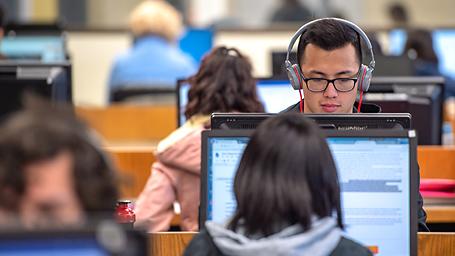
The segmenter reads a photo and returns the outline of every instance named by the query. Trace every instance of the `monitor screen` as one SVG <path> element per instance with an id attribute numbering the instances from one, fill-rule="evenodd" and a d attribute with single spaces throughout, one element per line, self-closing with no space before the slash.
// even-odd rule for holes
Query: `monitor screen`
<path id="1" fill-rule="evenodd" d="M 179 42 L 179 46 L 182 51 L 192 56 L 195 61 L 200 62 L 202 58 L 213 46 L 213 31 L 214 30 L 210 29 L 186 28 Z"/>
<path id="2" fill-rule="evenodd" d="M 455 29 L 437 29 L 432 32 L 433 44 L 434 51 L 435 51 L 439 61 L 439 70 L 442 74 L 450 77 L 455 79 L 455 49 L 452 47 L 455 43 Z M 390 31 L 388 36 L 389 40 L 389 55 L 402 55 L 404 50 L 407 38 L 407 34 L 405 30 L 401 29 L 395 29 Z"/>
<path id="3" fill-rule="evenodd" d="M 447 29 L 445 30 L 441 29 L 433 31 L 433 38 L 434 48 L 439 60 L 439 69 L 442 74 L 449 76 L 453 79 L 455 79 L 455 48 L 453 47 L 455 44 L 455 29 L 450 29 L 452 30 Z"/>
<path id="4" fill-rule="evenodd" d="M 291 88 L 290 84 L 288 80 L 258 79 L 257 84 L 257 91 L 261 102 L 263 103 L 266 113 L 278 113 L 290 106 L 298 102 L 299 102 L 299 93 Z M 188 99 L 187 97 L 189 89 L 189 83 L 179 82 L 178 89 L 178 98 L 177 102 L 179 111 L 179 118 L 178 122 L 179 126 L 183 124 L 186 120 L 184 115 L 185 107 L 187 103 Z"/>
<path id="5" fill-rule="evenodd" d="M 76 230 L 72 229 L 66 230 L 45 230 L 35 231 L 15 230 L 11 232 L 6 231 L 0 232 L 0 256 L 23 256 L 27 255 L 46 256 L 69 255 L 76 256 L 109 256 L 113 255 L 140 256 L 148 255 L 148 246 L 147 235 L 139 231 L 127 230 L 120 229 L 113 226 L 109 227 L 105 224 L 101 224 L 105 227 L 97 227 L 97 229 L 83 230 Z"/>
<path id="6" fill-rule="evenodd" d="M 0 256 L 18 256 L 33 255 L 38 256 L 67 255 L 80 256 L 78 255 L 97 256 L 109 256 L 110 254 L 103 248 L 99 245 L 95 239 L 79 238 L 68 239 L 60 238 L 44 238 L 42 239 L 30 239 L 10 240 L 6 239 L 0 241 Z"/>
<path id="7" fill-rule="evenodd" d="M 344 215 L 345 231 L 347 236 L 379 252 L 377 255 L 410 255 L 410 246 L 402 246 L 410 244 L 411 227 L 410 202 L 411 171 L 410 141 L 406 137 L 328 137 L 327 141 L 334 157 L 337 166 L 341 188 L 342 208 Z M 249 140 L 249 136 L 217 137 L 209 137 L 205 142 L 208 150 L 202 160 L 207 162 L 207 194 L 206 219 L 221 223 L 227 222 L 235 210 L 236 204 L 232 189 L 235 173 L 243 152 Z"/>
<path id="8" fill-rule="evenodd" d="M 403 29 L 394 29 L 389 32 L 388 36 L 389 54 L 392 55 L 402 55 L 404 50 L 404 48 L 407 38 L 407 34 L 405 30 Z"/>
<path id="9" fill-rule="evenodd" d="M 65 61 L 66 55 L 65 41 L 63 36 L 7 36 L 2 39 L 0 45 L 0 52 L 9 59 L 16 59 L 39 60 L 46 63 L 53 62 L 60 62 Z"/>

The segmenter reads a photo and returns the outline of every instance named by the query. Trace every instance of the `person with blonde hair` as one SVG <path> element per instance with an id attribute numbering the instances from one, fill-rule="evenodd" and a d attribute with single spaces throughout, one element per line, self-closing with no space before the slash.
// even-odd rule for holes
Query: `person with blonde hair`
<path id="1" fill-rule="evenodd" d="M 164 0 L 146 0 L 139 4 L 132 12 L 130 16 L 129 27 L 134 39 L 133 46 L 126 52 L 116 57 L 115 61 L 112 68 L 109 80 L 109 87 L 111 91 L 116 88 L 129 86 L 144 85 L 166 85 L 173 86 L 178 78 L 186 78 L 195 73 L 197 69 L 195 61 L 188 55 L 182 52 L 177 46 L 177 41 L 183 30 L 182 18 L 180 13 L 172 6 Z"/>

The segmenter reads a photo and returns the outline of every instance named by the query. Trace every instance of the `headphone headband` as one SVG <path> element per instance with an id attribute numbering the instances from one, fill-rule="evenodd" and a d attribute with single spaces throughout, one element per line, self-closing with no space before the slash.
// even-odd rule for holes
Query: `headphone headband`
<path id="1" fill-rule="evenodd" d="M 342 23 L 348 26 L 354 30 L 358 33 L 365 43 L 370 53 L 371 60 L 368 66 L 369 70 L 374 70 L 375 66 L 374 54 L 373 52 L 372 45 L 368 37 L 362 29 L 355 24 L 353 22 L 338 18 L 320 18 L 322 19 L 317 19 L 309 22 L 300 27 L 297 31 L 293 36 L 288 47 L 285 63 L 286 67 L 290 67 L 292 65 L 289 59 L 290 55 L 291 52 L 295 43 L 300 36 L 305 32 L 308 27 L 315 23 L 325 20 L 334 20 Z"/>

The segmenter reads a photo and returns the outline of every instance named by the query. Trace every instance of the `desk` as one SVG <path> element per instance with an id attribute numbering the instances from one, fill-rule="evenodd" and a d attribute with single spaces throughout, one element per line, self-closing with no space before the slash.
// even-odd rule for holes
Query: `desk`
<path id="1" fill-rule="evenodd" d="M 165 232 L 161 233 L 149 233 L 150 249 L 150 255 L 157 256 L 166 255 L 164 256 L 182 255 L 186 247 L 197 232 Z M 455 233 L 421 233 L 418 234 L 418 256 L 432 256 L 455 255 Z"/>
<path id="2" fill-rule="evenodd" d="M 146 141 L 118 140 L 105 143 L 104 149 L 111 154 L 119 169 L 124 181 L 121 186 L 121 196 L 128 198 L 136 198 L 142 190 L 150 174 L 150 168 L 155 159 L 154 153 L 158 141 Z M 422 178 L 451 178 L 455 179 L 455 147 L 427 146 L 418 146 L 418 159 Z M 455 206 L 425 206 L 427 212 L 429 223 L 455 222 Z"/>
<path id="3" fill-rule="evenodd" d="M 417 156 L 420 169 L 420 176 L 422 179 L 429 178 L 455 179 L 455 146 L 418 146 Z"/>
<path id="4" fill-rule="evenodd" d="M 77 116 L 84 120 L 93 128 L 102 135 L 102 137 L 108 141 L 125 140 L 147 141 L 154 140 L 161 140 L 177 128 L 177 111 L 175 105 L 164 105 L 160 106 L 152 105 L 112 105 L 107 107 L 76 107 L 76 112 Z"/>
<path id="5" fill-rule="evenodd" d="M 198 232 L 160 232 L 158 233 L 149 233 L 149 240 L 150 241 L 149 248 L 149 255 L 152 256 L 161 256 L 159 255 L 166 256 L 178 256 L 182 255 L 185 249 L 193 237 Z"/>
<path id="6" fill-rule="evenodd" d="M 424 206 L 424 208 L 427 214 L 427 223 L 455 223 L 455 205 L 451 205 L 447 206 L 443 205 L 427 205 L 429 206 Z"/>
<path id="7" fill-rule="evenodd" d="M 155 141 L 145 142 L 117 141 L 104 144 L 104 149 L 111 155 L 119 171 L 121 181 L 120 188 L 121 198 L 137 198 L 142 191 L 151 173 L 151 167 L 155 159 L 154 153 L 156 148 L 157 142 Z"/>

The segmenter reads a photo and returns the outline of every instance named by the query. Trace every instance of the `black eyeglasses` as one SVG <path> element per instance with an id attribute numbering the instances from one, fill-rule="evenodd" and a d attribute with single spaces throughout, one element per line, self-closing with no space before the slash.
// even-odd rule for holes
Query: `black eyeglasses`
<path id="1" fill-rule="evenodd" d="M 338 78 L 330 80 L 331 79 L 319 78 L 305 78 L 303 79 L 309 91 L 314 92 L 324 92 L 327 88 L 330 83 L 332 83 L 333 84 L 335 89 L 339 92 L 348 92 L 354 89 L 356 83 L 358 79 L 356 78 Z"/>

